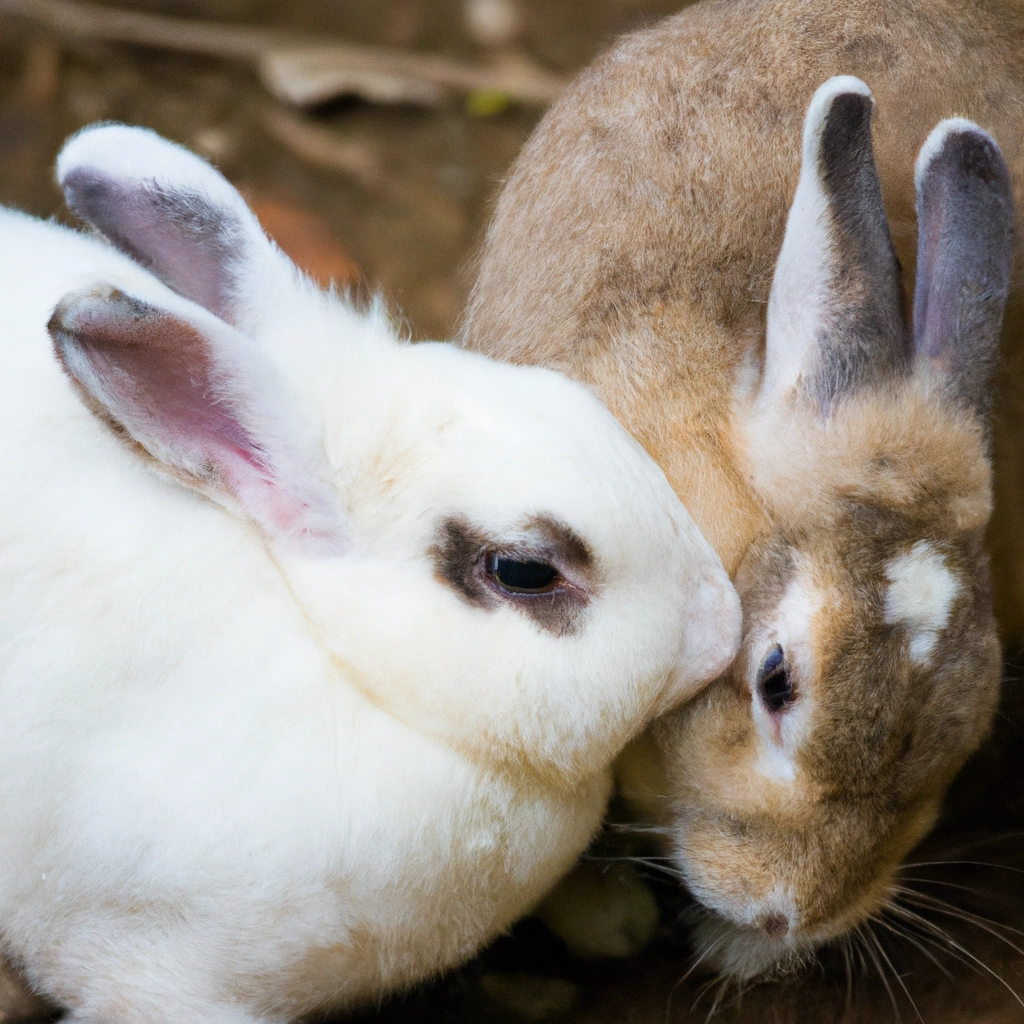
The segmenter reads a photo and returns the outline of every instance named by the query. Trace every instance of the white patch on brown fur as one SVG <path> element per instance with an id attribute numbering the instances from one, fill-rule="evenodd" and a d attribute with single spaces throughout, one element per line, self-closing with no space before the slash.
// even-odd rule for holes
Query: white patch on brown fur
<path id="1" fill-rule="evenodd" d="M 890 583 L 885 602 L 885 620 L 889 625 L 900 624 L 907 629 L 911 659 L 918 665 L 926 664 L 933 651 L 940 632 L 947 626 L 952 608 L 962 589 L 961 583 L 950 570 L 940 553 L 928 541 L 919 541 L 908 551 L 892 559 L 885 572 Z"/>
<path id="2" fill-rule="evenodd" d="M 765 778 L 782 783 L 791 783 L 795 781 L 796 775 L 795 765 L 789 751 L 772 738 L 764 736 L 764 730 L 762 730 L 762 742 L 754 768 Z M 759 706 L 755 696 L 755 718 L 767 717 L 767 712 Z"/>

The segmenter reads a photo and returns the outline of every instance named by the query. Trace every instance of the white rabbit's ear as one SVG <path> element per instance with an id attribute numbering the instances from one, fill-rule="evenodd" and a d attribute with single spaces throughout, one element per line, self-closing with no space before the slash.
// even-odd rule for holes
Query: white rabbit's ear
<path id="1" fill-rule="evenodd" d="M 244 330 L 252 330 L 264 297 L 286 282 L 292 266 L 268 238 L 236 189 L 204 160 L 146 129 L 109 124 L 85 129 L 67 142 L 57 160 L 57 178 L 71 211 L 98 229 L 113 245 L 151 271 L 176 292 Z"/>
<path id="2" fill-rule="evenodd" d="M 308 554 L 336 554 L 344 550 L 348 525 L 335 491 L 324 482 L 325 469 L 310 452 L 276 372 L 237 330 L 194 307 L 181 313 L 149 304 L 115 289 L 103 288 L 67 295 L 57 306 L 48 325 L 58 358 L 91 407 L 126 432 L 176 478 L 204 494 L 235 502 L 271 539 Z"/>
<path id="3" fill-rule="evenodd" d="M 871 143 L 872 96 L 867 86 L 855 77 L 841 76 L 830 79 L 815 92 L 804 125 L 801 171 L 769 297 L 764 378 L 759 402 L 774 401 L 802 389 L 826 415 L 838 398 L 860 386 L 878 381 L 909 368 L 911 352 L 899 266 L 888 229 Z"/>
<path id="4" fill-rule="evenodd" d="M 941 122 L 932 132 L 919 154 L 915 173 L 919 237 L 914 308 L 914 339 L 918 362 L 944 376 L 948 391 L 958 400 L 985 415 L 990 402 L 998 342 L 1011 271 L 1013 207 L 1009 175 L 998 146 L 988 133 L 968 120 L 952 119 Z"/>

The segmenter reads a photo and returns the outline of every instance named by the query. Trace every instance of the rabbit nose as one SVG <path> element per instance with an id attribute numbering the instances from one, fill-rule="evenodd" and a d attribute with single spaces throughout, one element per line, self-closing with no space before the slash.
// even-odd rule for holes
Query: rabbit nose
<path id="1" fill-rule="evenodd" d="M 701 672 L 707 680 L 716 678 L 725 672 L 735 655 L 741 639 L 742 613 L 738 596 L 724 571 L 704 577 L 699 590 L 699 597 L 690 611 L 701 624 L 701 640 L 698 646 L 702 659 Z"/>
<path id="2" fill-rule="evenodd" d="M 770 938 L 777 939 L 782 939 L 788 934 L 790 927 L 788 919 L 783 914 L 772 914 L 763 919 L 760 923 L 760 927 Z"/>
<path id="3" fill-rule="evenodd" d="M 679 646 L 675 668 L 670 674 L 653 713 L 662 714 L 692 698 L 703 688 L 724 673 L 733 659 L 739 646 L 742 617 L 739 599 L 723 569 L 717 573 L 700 576 L 689 593 L 678 622 Z"/>

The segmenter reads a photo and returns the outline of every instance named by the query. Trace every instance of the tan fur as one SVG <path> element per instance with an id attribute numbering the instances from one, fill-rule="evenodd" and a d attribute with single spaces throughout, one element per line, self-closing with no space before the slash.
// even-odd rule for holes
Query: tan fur
<path id="1" fill-rule="evenodd" d="M 996 137 L 1012 174 L 1018 210 L 1024 210 L 1024 6 L 992 0 L 966 5 L 940 0 L 859 0 L 835 5 L 818 0 L 720 0 L 698 4 L 651 30 L 628 37 L 584 73 L 569 94 L 549 112 L 524 150 L 498 203 L 465 323 L 464 344 L 511 360 L 549 364 L 591 383 L 658 459 L 722 554 L 743 550 L 757 523 L 756 505 L 728 471 L 730 443 L 723 409 L 735 369 L 760 350 L 767 294 L 798 172 L 802 120 L 813 90 L 834 73 L 864 78 L 875 94 L 874 146 L 889 222 L 910 295 L 916 266 L 913 162 L 928 132 L 944 117 L 959 115 L 974 119 Z M 1024 640 L 1024 452 L 1016 441 L 1024 424 L 1024 363 L 1024 248 L 1018 231 L 1015 284 L 1005 319 L 1003 384 L 996 416 L 997 500 L 991 536 L 997 606 L 1004 635 Z M 704 481 L 706 461 L 718 466 L 717 481 Z"/>
<path id="2" fill-rule="evenodd" d="M 747 976 L 789 961 L 878 911 L 900 859 L 930 829 L 949 781 L 988 729 L 997 696 L 999 660 L 982 539 L 993 501 L 983 424 L 942 397 L 925 375 L 845 401 L 825 428 L 798 404 L 781 417 L 756 411 L 768 293 L 799 171 L 802 121 L 815 88 L 834 74 L 853 74 L 868 82 L 876 99 L 873 139 L 885 205 L 907 292 L 912 295 L 917 243 L 913 166 L 922 143 L 941 118 L 965 115 L 989 130 L 1000 144 L 1013 181 L 1018 211 L 1024 211 L 1024 6 L 987 0 L 968 6 L 943 0 L 706 0 L 658 26 L 625 39 L 587 70 L 542 122 L 516 164 L 497 205 L 464 325 L 463 344 L 509 360 L 553 366 L 589 384 L 656 458 L 735 578 L 745 606 L 745 646 L 729 674 L 635 745 L 623 762 L 624 787 L 655 817 L 672 824 L 680 865 L 697 895 L 713 909 L 769 895 L 784 881 L 799 912 L 797 933 L 781 942 L 773 914 L 748 922 L 715 954 L 724 968 Z M 798 562 L 831 599 L 815 616 L 807 653 L 814 737 L 798 754 L 793 785 L 776 785 L 756 768 L 759 742 L 751 716 L 751 682 L 773 615 Z M 1022 230 L 1017 235 L 1015 284 L 1004 321 L 1003 391 L 995 412 L 996 508 L 988 538 L 1004 635 L 1024 639 L 1024 456 L 1018 438 L 1024 421 Z M 913 664 L 902 629 L 885 622 L 886 565 L 923 538 L 933 543 L 962 590 L 928 664 Z"/>

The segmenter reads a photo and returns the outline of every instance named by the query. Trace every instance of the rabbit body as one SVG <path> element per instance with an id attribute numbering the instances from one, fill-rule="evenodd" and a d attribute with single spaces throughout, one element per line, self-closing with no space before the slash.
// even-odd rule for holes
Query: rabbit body
<path id="1" fill-rule="evenodd" d="M 72 1022 L 283 1021 L 314 1009 L 365 1001 L 463 960 L 530 907 L 586 844 L 603 814 L 612 755 L 641 725 L 721 669 L 735 647 L 739 612 L 725 574 L 658 471 L 593 398 L 553 373 L 503 367 L 443 344 L 403 345 L 379 310 L 361 312 L 307 284 L 261 234 L 227 183 L 203 163 L 146 132 L 111 126 L 82 134 L 66 148 L 61 176 L 84 210 L 134 261 L 99 240 L 11 211 L 0 212 L 0 290 L 6 315 L 0 393 L 0 461 L 6 481 L 0 516 L 0 817 L 0 938 L 37 991 L 70 1010 Z M 479 561 L 487 547 L 562 567 L 565 587 L 542 600 L 493 588 Z M 209 286 L 218 267 L 231 277 L 231 325 L 181 294 Z M 231 247 L 203 234 L 213 217 L 229 224 Z M 178 374 L 179 341 L 200 353 Z M 577 603 L 572 618 L 557 618 L 566 589 Z M 151 358 L 151 338 L 174 343 Z"/>
<path id="2" fill-rule="evenodd" d="M 664 826 L 675 865 L 706 911 L 695 933 L 708 962 L 742 979 L 789 968 L 892 904 L 901 858 L 931 828 L 948 782 L 984 736 L 994 712 L 1001 670 L 984 537 L 992 506 L 991 453 L 998 468 L 991 545 L 1002 626 L 1017 633 L 1022 573 L 1019 443 L 1021 389 L 998 402 L 988 434 L 991 381 L 1004 307 L 1008 377 L 1020 374 L 1021 294 L 1009 286 L 1013 196 L 1024 209 L 1022 11 L 995 1 L 965 8 L 937 0 L 827 4 L 811 0 L 709 0 L 621 41 L 587 70 L 545 116 L 519 158 L 496 205 L 462 332 L 462 344 L 510 361 L 555 367 L 589 385 L 656 458 L 737 581 L 744 610 L 744 640 L 733 668 L 692 702 L 658 722 L 619 762 L 622 785 L 645 815 Z M 913 328 L 908 327 L 903 292 L 914 291 Z"/>

